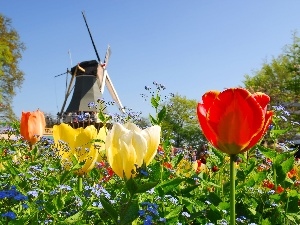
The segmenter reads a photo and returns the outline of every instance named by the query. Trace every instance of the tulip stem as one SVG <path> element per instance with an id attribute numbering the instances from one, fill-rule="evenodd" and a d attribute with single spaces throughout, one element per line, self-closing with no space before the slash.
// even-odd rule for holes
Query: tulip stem
<path id="1" fill-rule="evenodd" d="M 230 155 L 230 225 L 235 225 L 236 216 L 235 213 L 235 163 L 236 155 L 232 154 L 234 155 Z"/>
<path id="2" fill-rule="evenodd" d="M 83 180 L 82 176 L 78 176 L 78 191 L 81 192 L 82 190 L 83 182 Z"/>

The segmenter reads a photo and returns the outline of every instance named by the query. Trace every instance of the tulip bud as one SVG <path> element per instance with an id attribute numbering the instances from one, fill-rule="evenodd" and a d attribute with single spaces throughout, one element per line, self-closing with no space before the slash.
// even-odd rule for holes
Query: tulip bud
<path id="1" fill-rule="evenodd" d="M 20 124 L 20 133 L 23 139 L 27 141 L 32 145 L 33 145 L 38 141 L 39 141 L 41 137 L 44 133 L 44 131 L 46 124 L 44 113 L 39 110 L 32 112 L 22 112 L 22 114 Z"/>
<path id="2" fill-rule="evenodd" d="M 119 123 L 115 123 L 107 136 L 105 143 L 106 147 L 106 151 L 107 159 L 110 165 L 113 170 L 119 177 L 123 178 L 124 176 L 128 179 L 135 176 L 136 166 L 141 167 L 144 163 L 147 167 L 153 159 L 157 152 L 157 149 L 160 142 L 160 134 L 161 128 L 156 125 L 142 130 L 132 123 L 128 123 L 123 126 Z"/>

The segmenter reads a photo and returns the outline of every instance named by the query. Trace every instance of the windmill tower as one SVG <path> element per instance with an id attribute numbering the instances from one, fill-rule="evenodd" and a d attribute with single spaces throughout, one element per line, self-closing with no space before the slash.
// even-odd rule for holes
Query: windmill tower
<path id="1" fill-rule="evenodd" d="M 84 61 L 75 66 L 68 72 L 72 75 L 66 92 L 64 101 L 61 110 L 58 115 L 59 116 L 59 120 L 63 122 L 75 124 L 79 127 L 89 125 L 89 122 L 97 123 L 97 116 L 95 121 L 89 121 L 85 123 L 75 118 L 80 114 L 95 114 L 97 109 L 90 109 L 88 105 L 92 102 L 97 102 L 97 100 L 101 98 L 104 92 L 106 86 L 112 98 L 118 106 L 120 111 L 123 113 L 125 112 L 121 102 L 106 69 L 107 68 L 108 60 L 111 54 L 110 46 L 108 46 L 105 56 L 104 62 L 101 61 L 96 48 L 90 31 L 85 17 L 84 13 L 82 12 L 83 17 L 91 39 L 97 58 L 97 60 Z M 73 89 L 73 94 L 68 106 L 65 111 L 66 102 L 72 91 Z"/>

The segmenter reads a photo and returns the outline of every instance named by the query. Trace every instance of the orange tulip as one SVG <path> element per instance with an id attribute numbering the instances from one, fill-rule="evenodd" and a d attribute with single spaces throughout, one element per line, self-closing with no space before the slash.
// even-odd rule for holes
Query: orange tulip
<path id="1" fill-rule="evenodd" d="M 39 110 L 32 112 L 22 112 L 21 120 L 20 125 L 20 133 L 24 140 L 26 140 L 32 145 L 33 145 L 38 141 L 39 141 L 41 136 L 43 135 L 46 124 L 44 113 Z"/>
<path id="2" fill-rule="evenodd" d="M 273 112 L 267 110 L 267 105 L 270 100 L 269 96 L 260 92 L 253 94 L 246 90 L 241 88 L 230 88 L 222 92 L 214 91 L 209 91 L 202 96 L 203 103 L 198 103 L 197 111 L 198 119 L 204 135 L 213 146 L 223 152 L 229 154 L 236 154 L 244 152 L 252 148 L 263 136 L 266 132 L 272 118 Z"/>

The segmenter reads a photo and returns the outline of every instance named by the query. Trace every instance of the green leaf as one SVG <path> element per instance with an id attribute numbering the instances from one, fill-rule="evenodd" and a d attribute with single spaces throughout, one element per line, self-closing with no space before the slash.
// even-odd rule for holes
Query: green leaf
<path id="1" fill-rule="evenodd" d="M 290 197 L 288 201 L 288 205 L 287 212 L 292 213 L 299 213 L 299 209 L 298 202 L 299 201 L 298 197 Z"/>
<path id="2" fill-rule="evenodd" d="M 80 211 L 75 214 L 67 218 L 64 222 L 68 224 L 76 223 L 77 222 L 81 220 L 83 212 L 81 211 Z"/>
<path id="3" fill-rule="evenodd" d="M 283 172 L 287 173 L 293 168 L 295 160 L 293 156 L 283 162 L 281 165 Z"/>
<path id="4" fill-rule="evenodd" d="M 255 161 L 251 161 L 249 165 L 244 169 L 245 175 L 246 176 L 248 176 L 253 170 L 256 166 L 255 164 L 257 163 Z"/>
<path id="5" fill-rule="evenodd" d="M 98 119 L 99 117 L 100 121 L 104 123 L 107 122 L 106 119 L 106 118 L 103 112 L 100 110 L 98 114 Z"/>
<path id="6" fill-rule="evenodd" d="M 168 180 L 160 184 L 157 188 L 161 189 L 165 194 L 171 191 L 172 190 L 176 189 L 180 183 L 184 181 L 184 179 L 178 178 L 174 178 L 176 179 Z"/>
<path id="7" fill-rule="evenodd" d="M 265 157 L 273 159 L 274 157 L 275 159 L 276 154 L 275 150 L 268 148 L 265 147 L 260 145 L 256 145 L 256 146 L 261 152 Z"/>
<path id="8" fill-rule="evenodd" d="M 133 194 L 137 193 L 138 187 L 136 183 L 132 177 L 128 180 L 127 180 L 125 184 L 126 184 L 126 187 L 128 191 L 129 191 L 131 195 L 135 195 Z"/>
<path id="9" fill-rule="evenodd" d="M 288 133 L 288 129 L 282 130 L 274 130 L 276 129 L 270 131 L 270 137 L 275 138 L 276 138 L 281 135 L 286 133 L 287 131 Z"/>
<path id="10" fill-rule="evenodd" d="M 159 124 L 157 120 L 151 115 L 149 114 L 151 124 L 154 125 L 158 125 Z"/>
<path id="11" fill-rule="evenodd" d="M 165 216 L 166 219 L 170 219 L 173 218 L 178 217 L 178 216 L 181 211 L 183 207 L 184 206 L 177 206 L 177 207 L 170 212 L 170 213 Z"/>
<path id="12" fill-rule="evenodd" d="M 212 148 L 213 153 L 217 156 L 220 161 L 221 164 L 223 164 L 224 160 L 224 154 L 220 151 L 214 148 Z"/>
<path id="13" fill-rule="evenodd" d="M 228 202 L 220 202 L 218 206 L 219 209 L 222 210 L 226 210 L 230 208 L 230 203 Z"/>
<path id="14" fill-rule="evenodd" d="M 272 225 L 268 218 L 264 219 L 261 221 L 261 225 Z"/>
<path id="15" fill-rule="evenodd" d="M 186 196 L 186 194 L 187 194 L 194 190 L 199 186 L 197 185 L 190 185 L 192 186 L 188 186 L 182 189 L 181 192 L 182 194 Z"/>
<path id="16" fill-rule="evenodd" d="M 67 170 L 65 171 L 64 171 L 60 177 L 60 183 L 64 183 L 64 182 L 72 172 Z"/>
<path id="17" fill-rule="evenodd" d="M 57 211 L 61 210 L 63 208 L 65 203 L 64 198 L 60 193 L 54 200 L 55 206 L 56 204 Z"/>
<path id="18" fill-rule="evenodd" d="M 185 207 L 190 211 L 188 212 L 193 212 L 194 207 L 196 204 L 196 202 L 192 200 L 194 199 L 192 198 L 182 197 L 182 202 Z"/>
<path id="19" fill-rule="evenodd" d="M 138 185 L 137 189 L 135 193 L 143 193 L 155 187 L 159 182 L 158 181 L 156 182 L 149 182 Z"/>
<path id="20" fill-rule="evenodd" d="M 165 117 L 167 113 L 167 109 L 166 106 L 163 106 L 161 110 L 159 112 L 157 116 L 159 124 L 162 122 Z"/>
<path id="21" fill-rule="evenodd" d="M 207 195 L 207 200 L 213 204 L 214 205 L 219 205 L 222 201 L 220 197 L 215 193 L 214 192 L 210 192 L 208 196 Z"/>
<path id="22" fill-rule="evenodd" d="M 289 215 L 287 213 L 286 216 L 288 219 L 288 220 L 293 221 L 296 225 L 297 223 L 295 219 L 293 219 L 295 218 Z"/>
<path id="23" fill-rule="evenodd" d="M 138 218 L 139 214 L 138 212 L 139 208 L 138 202 L 139 201 L 135 200 L 129 203 L 129 207 L 124 211 L 121 212 L 120 223 L 121 225 L 130 224 L 137 218 Z"/>
<path id="24" fill-rule="evenodd" d="M 156 110 L 158 108 L 159 104 L 159 98 L 157 101 L 157 98 L 153 96 L 151 98 L 151 104 Z"/>
<path id="25" fill-rule="evenodd" d="M 277 178 L 277 183 L 281 183 L 285 180 L 287 175 L 283 170 L 281 165 L 279 164 L 274 164 L 276 172 Z"/>
<path id="26" fill-rule="evenodd" d="M 238 179 L 239 182 L 243 182 L 245 180 L 246 176 L 244 171 L 240 170 L 238 171 L 237 171 L 236 175 Z"/>
<path id="27" fill-rule="evenodd" d="M 177 166 L 183 158 L 184 156 L 184 154 L 177 154 L 172 160 L 172 164 L 175 169 Z"/>
<path id="28" fill-rule="evenodd" d="M 256 215 L 257 211 L 256 213 L 256 209 L 250 208 L 247 209 L 254 215 Z"/>
<path id="29" fill-rule="evenodd" d="M 100 201 L 103 207 L 107 213 L 111 216 L 113 220 L 117 223 L 118 219 L 118 214 L 114 207 L 113 207 L 111 203 L 107 202 L 107 201 L 104 197 L 100 197 Z"/>
<path id="30" fill-rule="evenodd" d="M 254 181 L 258 183 L 262 182 L 267 176 L 266 172 L 264 171 L 256 173 L 253 177 Z"/>

